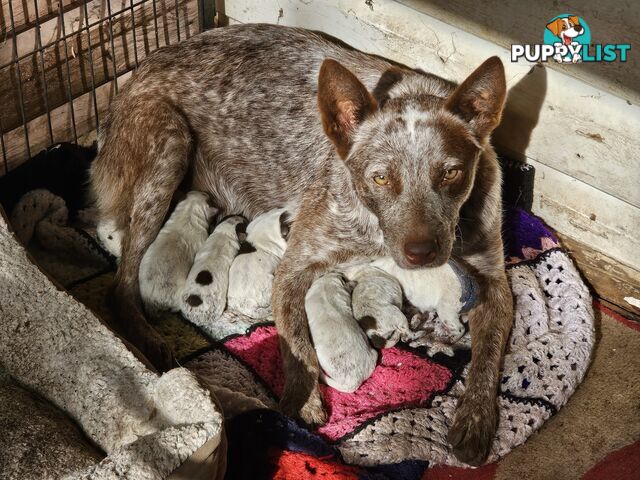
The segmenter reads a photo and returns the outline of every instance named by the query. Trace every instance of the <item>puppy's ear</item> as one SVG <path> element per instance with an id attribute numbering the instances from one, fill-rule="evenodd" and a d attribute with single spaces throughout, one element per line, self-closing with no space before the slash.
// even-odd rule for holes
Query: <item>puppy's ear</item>
<path id="1" fill-rule="evenodd" d="M 289 235 L 292 222 L 291 215 L 287 212 L 283 212 L 280 216 L 279 220 L 280 224 L 280 229 L 281 235 L 284 240 L 288 240 Z"/>
<path id="2" fill-rule="evenodd" d="M 499 123 L 504 105 L 506 94 L 506 85 L 504 68 L 500 59 L 495 56 L 488 59 L 481 65 L 451 94 L 446 103 L 446 108 L 451 112 L 468 123 L 479 141 L 484 141 Z"/>
<path id="3" fill-rule="evenodd" d="M 563 19 L 560 19 L 560 18 L 553 21 L 546 25 L 546 27 L 555 35 L 553 36 L 558 36 L 560 31 L 562 27 Z"/>
<path id="4" fill-rule="evenodd" d="M 347 158 L 352 142 L 352 137 L 358 125 L 371 113 L 377 108 L 377 102 L 355 75 L 335 60 L 327 58 L 322 64 L 319 75 L 318 96 L 318 104 L 324 131 L 334 144 L 338 153 L 343 159 Z"/>
<path id="5" fill-rule="evenodd" d="M 572 22 L 574 26 L 576 25 L 580 25 L 579 17 L 577 16 L 569 16 L 568 18 L 570 22 Z"/>

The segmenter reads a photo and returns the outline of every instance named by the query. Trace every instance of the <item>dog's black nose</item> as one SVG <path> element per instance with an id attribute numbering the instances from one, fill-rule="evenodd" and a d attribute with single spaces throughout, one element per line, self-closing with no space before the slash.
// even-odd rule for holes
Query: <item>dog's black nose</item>
<path id="1" fill-rule="evenodd" d="M 584 28 L 580 25 L 575 25 L 574 28 L 576 31 L 577 32 L 581 32 L 583 29 Z"/>
<path id="2" fill-rule="evenodd" d="M 433 239 L 424 239 L 420 241 L 411 241 L 404 244 L 404 252 L 407 259 L 412 265 L 421 266 L 429 264 L 433 262 L 437 256 L 438 246 L 437 241 Z"/>

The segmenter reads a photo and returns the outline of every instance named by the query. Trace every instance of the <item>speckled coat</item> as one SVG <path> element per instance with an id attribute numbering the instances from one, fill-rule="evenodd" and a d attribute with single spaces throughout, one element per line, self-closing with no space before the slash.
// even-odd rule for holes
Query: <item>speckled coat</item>
<path id="1" fill-rule="evenodd" d="M 334 40 L 306 30 L 264 25 L 248 25 L 216 29 L 150 55 L 115 99 L 99 133 L 99 153 L 92 170 L 93 187 L 103 221 L 113 221 L 123 233 L 122 258 L 110 299 L 123 332 L 159 366 L 168 367 L 172 356 L 156 332 L 146 323 L 140 307 L 137 274 L 142 255 L 161 227 L 173 195 L 180 186 L 206 191 L 223 214 L 242 214 L 249 218 L 281 206 L 294 213 L 287 251 L 275 275 L 272 303 L 287 377 L 280 408 L 308 423 L 324 423 L 326 416 L 318 389 L 319 366 L 310 338 L 304 310 L 304 295 L 315 278 L 333 265 L 356 257 L 390 255 L 404 268 L 443 264 L 453 252 L 477 275 L 482 286 L 478 304 L 471 314 L 473 359 L 468 384 L 449 437 L 459 459 L 479 464 L 486 456 L 496 425 L 495 395 L 501 356 L 511 323 L 512 301 L 504 270 L 501 238 L 500 173 L 488 136 L 499 122 L 506 92 L 503 66 L 497 58 L 488 59 L 459 87 L 438 78 L 354 50 Z"/>

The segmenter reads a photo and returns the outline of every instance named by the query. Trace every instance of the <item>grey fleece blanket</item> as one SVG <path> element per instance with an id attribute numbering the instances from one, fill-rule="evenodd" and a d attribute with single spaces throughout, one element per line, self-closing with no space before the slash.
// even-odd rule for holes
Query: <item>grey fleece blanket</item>
<path id="1" fill-rule="evenodd" d="M 223 440 L 223 417 L 212 398 L 209 390 L 201 386 L 192 373 L 180 367 L 160 376 L 150 371 L 83 305 L 57 286 L 35 266 L 9 227 L 0 209 L 0 365 L 3 371 L 0 387 L 0 399 L 4 399 L 0 421 L 13 426 L 0 432 L 0 452 L 12 452 L 11 448 L 22 442 L 24 448 L 13 455 L 0 453 L 0 478 L 80 478 L 103 479 L 113 478 L 158 479 L 167 478 L 192 455 L 205 444 L 215 452 Z M 18 438 L 18 424 L 29 411 L 40 424 L 30 430 L 23 428 L 22 433 L 47 431 L 45 426 L 59 425 L 64 413 L 73 419 L 89 440 L 107 455 L 99 462 L 99 450 L 88 445 L 76 428 L 61 427 L 53 430 L 65 443 L 54 454 L 78 454 L 75 459 L 64 464 L 40 460 L 32 462 L 43 451 L 29 452 L 27 443 L 38 441 L 37 435 L 30 439 Z M 42 408 L 43 401 L 27 390 L 37 392 L 53 406 Z M 50 224 L 42 234 L 55 233 L 56 227 Z M 13 405 L 10 412 L 5 406 Z"/>

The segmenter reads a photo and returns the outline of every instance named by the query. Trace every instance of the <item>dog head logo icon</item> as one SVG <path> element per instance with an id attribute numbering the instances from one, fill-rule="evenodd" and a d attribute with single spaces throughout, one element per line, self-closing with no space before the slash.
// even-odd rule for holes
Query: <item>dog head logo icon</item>
<path id="1" fill-rule="evenodd" d="M 547 23 L 544 36 L 544 43 L 548 45 L 561 46 L 565 48 L 558 48 L 553 58 L 559 63 L 566 62 L 578 63 L 582 61 L 581 49 L 580 45 L 589 45 L 591 40 L 591 34 L 588 25 L 583 19 L 576 15 L 566 14 L 555 17 Z M 568 53 L 563 54 L 564 50 Z"/>

